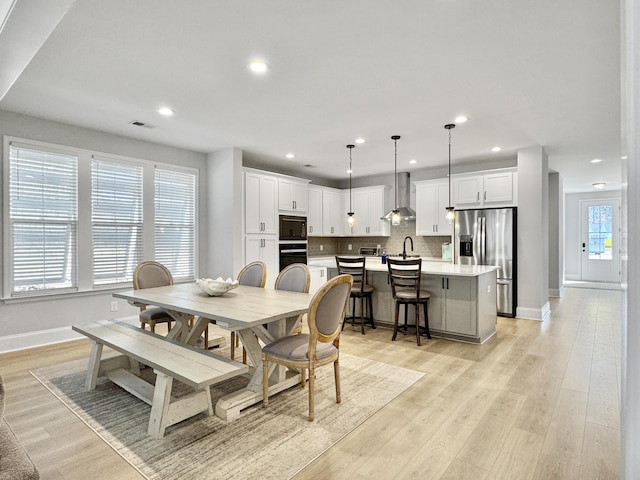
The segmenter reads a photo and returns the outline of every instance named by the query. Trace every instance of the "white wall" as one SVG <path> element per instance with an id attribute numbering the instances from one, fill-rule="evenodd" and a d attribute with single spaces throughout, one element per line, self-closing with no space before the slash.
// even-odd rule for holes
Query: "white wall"
<path id="1" fill-rule="evenodd" d="M 184 166 L 199 169 L 200 189 L 199 205 L 200 209 L 199 246 L 208 245 L 208 232 L 206 155 L 199 153 L 119 136 L 8 112 L 0 111 L 0 134 L 92 150 L 100 152 Z M 99 319 L 137 315 L 138 309 L 118 300 L 118 312 L 110 313 L 111 294 L 88 292 L 72 296 L 27 300 L 0 302 L 0 352 L 12 350 L 38 344 L 46 343 L 47 339 L 63 340 L 74 336 L 70 329 L 71 325 Z M 200 248 L 200 269 L 209 262 L 207 248 Z M 4 152 L 0 152 L 0 161 L 4 162 Z"/>
<path id="2" fill-rule="evenodd" d="M 621 40 L 622 62 L 622 108 L 623 142 L 624 152 L 628 157 L 627 161 L 623 162 L 622 239 L 623 302 L 622 306 L 621 415 L 621 447 L 620 478 L 624 480 L 640 479 L 640 401 L 640 323 L 638 319 L 640 311 L 640 222 L 640 133 L 640 3 L 636 0 L 622 0 L 622 36 Z"/>
<path id="3" fill-rule="evenodd" d="M 550 314 L 548 298 L 549 288 L 548 266 L 549 262 L 549 189 L 548 158 L 542 147 L 532 147 L 518 151 L 518 225 L 517 232 L 518 278 L 527 280 L 518 282 L 518 305 L 516 313 L 517 317 L 538 320 L 546 320 Z"/>
<path id="4" fill-rule="evenodd" d="M 564 243 L 565 259 L 565 279 L 570 280 L 580 280 L 581 276 L 581 251 L 582 237 L 580 231 L 580 201 L 593 200 L 616 199 L 620 200 L 622 193 L 618 190 L 613 191 L 607 191 L 580 193 L 574 193 L 565 195 L 565 239 Z"/>
<path id="5" fill-rule="evenodd" d="M 558 173 L 550 173 L 549 176 L 549 297 L 563 297 L 563 278 L 564 280 L 563 267 L 564 260 L 563 251 L 564 247 L 563 188 L 562 176 Z"/>

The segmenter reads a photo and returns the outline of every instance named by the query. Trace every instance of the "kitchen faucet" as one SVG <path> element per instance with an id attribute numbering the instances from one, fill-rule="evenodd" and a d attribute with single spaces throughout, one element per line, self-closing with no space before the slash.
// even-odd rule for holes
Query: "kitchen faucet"
<path id="1" fill-rule="evenodd" d="M 407 239 L 410 240 L 411 246 L 411 251 L 415 250 L 414 249 L 413 241 L 411 237 L 409 236 L 404 237 L 403 246 L 402 258 L 405 259 L 406 259 L 407 255 L 406 254 L 406 243 Z"/>

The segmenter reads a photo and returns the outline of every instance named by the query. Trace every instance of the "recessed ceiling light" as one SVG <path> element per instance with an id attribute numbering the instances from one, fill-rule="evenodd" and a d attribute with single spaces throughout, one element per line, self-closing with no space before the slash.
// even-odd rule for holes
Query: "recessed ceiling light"
<path id="1" fill-rule="evenodd" d="M 353 170 L 352 169 L 348 169 L 347 168 L 346 173 L 349 174 L 353 173 Z"/>
<path id="2" fill-rule="evenodd" d="M 411 159 L 409 162 L 409 164 L 413 164 L 412 165 L 417 163 L 418 162 L 414 159 Z"/>
<path id="3" fill-rule="evenodd" d="M 493 152 L 498 152 L 502 150 L 503 149 L 499 146 L 495 146 L 490 150 Z"/>
<path id="4" fill-rule="evenodd" d="M 598 163 L 602 162 L 602 159 L 597 158 L 593 158 L 595 159 L 590 160 L 590 163 Z"/>
<path id="5" fill-rule="evenodd" d="M 621 160 L 627 160 L 628 158 L 626 155 L 625 156 L 621 156 Z"/>
<path id="6" fill-rule="evenodd" d="M 465 123 L 468 119 L 467 117 L 463 115 L 460 115 L 455 118 L 455 123 Z"/>
<path id="7" fill-rule="evenodd" d="M 287 153 L 286 156 L 287 159 L 291 159 L 295 158 L 295 154 L 291 153 Z"/>
<path id="8" fill-rule="evenodd" d="M 248 68 L 253 72 L 257 74 L 262 74 L 268 71 L 268 67 L 267 63 L 261 60 L 256 60 L 254 61 L 253 61 L 248 64 Z"/>
<path id="9" fill-rule="evenodd" d="M 162 107 L 158 109 L 158 113 L 159 113 L 164 116 L 170 116 L 174 115 L 175 112 L 170 108 L 168 107 Z"/>
<path id="10" fill-rule="evenodd" d="M 355 140 L 355 143 L 360 144 L 361 144 L 365 143 L 365 139 L 361 137 L 360 137 Z"/>
<path id="11" fill-rule="evenodd" d="M 606 183 L 602 182 L 597 182 L 599 183 L 594 183 L 592 184 L 594 188 L 594 189 L 599 190 L 603 190 L 605 187 Z"/>

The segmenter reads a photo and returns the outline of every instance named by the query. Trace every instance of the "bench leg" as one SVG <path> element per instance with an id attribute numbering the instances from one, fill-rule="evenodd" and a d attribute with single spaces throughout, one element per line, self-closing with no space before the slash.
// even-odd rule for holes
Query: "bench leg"
<path id="1" fill-rule="evenodd" d="M 86 388 L 88 392 L 95 389 L 100 367 L 103 344 L 97 342 L 92 339 L 92 346 L 89 358 L 88 371 L 87 370 Z"/>
<path id="2" fill-rule="evenodd" d="M 171 393 L 173 378 L 159 371 L 155 371 L 156 375 L 156 381 L 154 390 L 153 399 L 148 429 L 148 434 L 154 438 L 158 439 L 162 438 L 168 425 L 168 416 L 171 397 Z"/>

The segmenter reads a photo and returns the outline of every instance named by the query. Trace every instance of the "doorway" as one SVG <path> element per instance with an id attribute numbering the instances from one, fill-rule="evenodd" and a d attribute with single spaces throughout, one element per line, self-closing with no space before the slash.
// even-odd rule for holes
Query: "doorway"
<path id="1" fill-rule="evenodd" d="M 600 199 L 598 200 L 580 200 L 581 263 L 581 281 L 620 283 L 620 256 L 619 229 L 620 203 L 619 199 Z"/>

